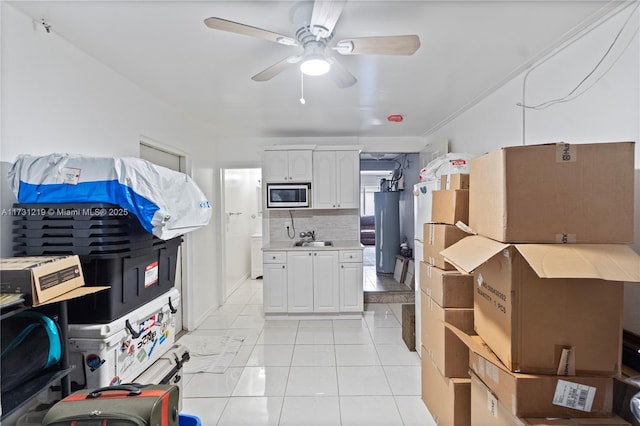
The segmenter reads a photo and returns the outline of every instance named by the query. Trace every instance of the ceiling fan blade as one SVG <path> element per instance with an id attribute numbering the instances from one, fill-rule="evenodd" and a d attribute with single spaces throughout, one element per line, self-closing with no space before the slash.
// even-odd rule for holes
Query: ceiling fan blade
<path id="1" fill-rule="evenodd" d="M 313 34 L 320 37 L 325 38 L 331 35 L 344 7 L 346 0 L 315 0 L 310 23 L 310 29 Z"/>
<path id="2" fill-rule="evenodd" d="M 298 45 L 298 42 L 293 38 L 280 34 L 255 27 L 215 17 L 211 17 L 204 20 L 205 25 L 210 28 L 254 37 L 260 38 L 286 45 Z"/>
<path id="3" fill-rule="evenodd" d="M 365 54 L 380 55 L 412 55 L 420 46 L 420 41 L 418 35 L 404 35 L 402 36 L 391 36 L 369 37 L 352 38 L 339 41 L 334 48 L 339 53 L 345 55 L 361 55 Z"/>
<path id="4" fill-rule="evenodd" d="M 331 68 L 329 72 L 329 77 L 335 82 L 337 86 L 341 88 L 345 88 L 353 86 L 357 81 L 357 79 L 336 59 L 332 57 L 327 57 L 327 60 L 331 63 Z"/>
<path id="5" fill-rule="evenodd" d="M 290 56 L 273 65 L 269 67 L 257 74 L 250 78 L 255 81 L 267 81 L 274 77 L 286 69 L 294 65 L 303 57 L 299 56 Z"/>

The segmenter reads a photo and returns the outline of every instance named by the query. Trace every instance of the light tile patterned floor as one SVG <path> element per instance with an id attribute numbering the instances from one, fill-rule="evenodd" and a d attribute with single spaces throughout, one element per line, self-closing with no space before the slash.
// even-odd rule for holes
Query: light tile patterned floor
<path id="1" fill-rule="evenodd" d="M 415 292 L 405 284 L 395 280 L 393 274 L 379 274 L 376 272 L 375 259 L 375 246 L 365 246 L 363 256 L 363 265 L 364 297 L 365 303 L 392 303 L 396 304 L 409 303 L 414 303 L 415 299 Z"/>
<path id="2" fill-rule="evenodd" d="M 201 327 L 190 334 L 197 335 L 229 335 L 246 337 L 231 366 L 224 374 L 201 373 L 184 375 L 182 412 L 197 415 L 205 426 L 245 425 L 249 426 L 272 425 L 306 426 L 359 425 L 375 426 L 414 425 L 427 426 L 436 425 L 420 398 L 420 360 L 416 353 L 408 350 L 401 338 L 400 304 L 368 304 L 361 320 L 265 320 L 262 309 L 262 280 L 247 280 L 228 300 L 226 304 L 208 318 Z"/>

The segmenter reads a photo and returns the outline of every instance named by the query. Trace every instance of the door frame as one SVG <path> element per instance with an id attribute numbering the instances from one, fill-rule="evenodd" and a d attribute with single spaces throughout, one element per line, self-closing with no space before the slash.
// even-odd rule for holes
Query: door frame
<path id="1" fill-rule="evenodd" d="M 219 171 L 220 190 L 219 229 L 219 233 L 222 245 L 226 245 L 227 238 L 226 223 L 226 190 L 225 173 L 227 170 L 244 169 L 258 169 L 262 170 L 262 164 L 236 164 L 231 163 L 227 164 L 221 164 Z M 227 250 L 224 249 L 219 251 L 219 257 L 220 273 L 219 277 L 221 284 L 222 303 L 224 304 L 231 293 L 237 289 L 237 286 L 232 289 L 227 288 L 226 275 L 227 277 Z M 262 226 L 264 227 L 264 198 L 262 204 Z M 263 238 L 264 245 L 264 236 Z"/>
<path id="2" fill-rule="evenodd" d="M 189 256 L 191 241 L 189 233 L 183 236 L 183 244 L 181 244 L 178 251 L 179 255 L 180 277 L 178 289 L 180 294 L 179 318 L 176 319 L 176 335 L 189 328 L 193 323 L 191 318 L 189 309 L 191 296 L 191 290 L 190 286 L 188 264 L 187 260 Z M 144 146 L 179 157 L 179 171 L 192 177 L 192 165 L 189 156 L 186 152 L 174 147 L 142 135 L 139 138 L 139 157 L 141 154 L 140 147 Z"/>

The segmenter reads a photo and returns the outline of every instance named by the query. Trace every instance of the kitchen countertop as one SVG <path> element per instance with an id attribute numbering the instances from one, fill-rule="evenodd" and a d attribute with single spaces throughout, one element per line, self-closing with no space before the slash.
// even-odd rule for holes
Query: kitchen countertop
<path id="1" fill-rule="evenodd" d="M 298 240 L 290 240 L 292 241 L 276 242 L 262 246 L 262 251 L 293 251 L 306 250 L 304 251 L 313 250 L 331 250 L 364 249 L 364 246 L 357 240 L 333 240 L 333 246 L 319 247 L 311 247 L 293 246 Z"/>

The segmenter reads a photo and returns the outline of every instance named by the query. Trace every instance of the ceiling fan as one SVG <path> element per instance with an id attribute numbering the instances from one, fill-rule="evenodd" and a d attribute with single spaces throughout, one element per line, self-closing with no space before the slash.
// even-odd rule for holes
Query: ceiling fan
<path id="1" fill-rule="evenodd" d="M 327 54 L 327 49 L 333 50 L 342 55 L 412 55 L 420 46 L 420 41 L 417 35 L 363 37 L 344 39 L 332 45 L 333 31 L 347 0 L 315 0 L 296 3 L 291 10 L 291 20 L 296 26 L 295 38 L 244 24 L 231 21 L 216 17 L 211 17 L 204 20 L 205 25 L 210 28 L 264 39 L 287 46 L 302 47 L 303 51 L 299 54 L 290 56 L 265 69 L 252 77 L 253 81 L 266 81 L 298 63 L 302 72 L 307 75 L 322 75 L 327 73 L 339 88 L 350 87 L 358 81 L 335 57 Z"/>

